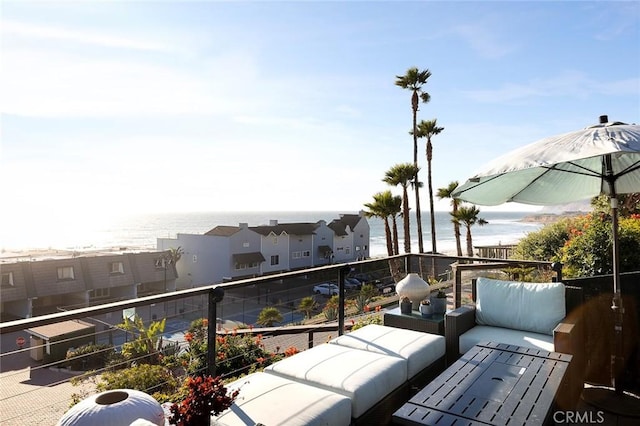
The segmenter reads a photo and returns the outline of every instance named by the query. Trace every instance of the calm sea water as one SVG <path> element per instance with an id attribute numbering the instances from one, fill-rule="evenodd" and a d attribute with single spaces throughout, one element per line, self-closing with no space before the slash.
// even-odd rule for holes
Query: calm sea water
<path id="1" fill-rule="evenodd" d="M 263 225 L 274 219 L 281 223 L 302 222 L 330 221 L 339 217 L 340 213 L 357 213 L 349 212 L 317 211 L 313 212 L 266 212 L 221 212 L 167 213 L 124 216 L 107 221 L 88 222 L 64 228 L 52 226 L 37 232 L 33 230 L 16 229 L 6 226 L 0 241 L 0 248 L 6 251 L 36 249 L 70 249 L 77 250 L 119 247 L 156 249 L 156 238 L 175 237 L 178 233 L 189 234 L 201 234 L 219 225 L 236 225 L 247 222 L 251 226 Z M 531 212 L 481 212 L 480 216 L 489 222 L 486 226 L 472 226 L 473 245 L 511 244 L 518 241 L 530 232 L 540 229 L 543 225 L 538 223 L 521 222 Z M 449 212 L 436 212 L 436 221 L 437 251 L 443 253 L 454 253 L 456 248 Z M 369 220 L 371 232 L 370 247 L 371 256 L 386 255 L 386 244 L 383 221 L 373 218 Z M 423 212 L 423 235 L 425 251 L 431 251 L 430 221 L 428 212 Z M 412 249 L 414 253 L 418 251 L 416 216 L 412 216 L 411 220 Z M 402 220 L 398 219 L 399 237 L 402 238 Z M 464 251 L 465 244 L 464 240 L 465 230 L 462 228 Z"/>

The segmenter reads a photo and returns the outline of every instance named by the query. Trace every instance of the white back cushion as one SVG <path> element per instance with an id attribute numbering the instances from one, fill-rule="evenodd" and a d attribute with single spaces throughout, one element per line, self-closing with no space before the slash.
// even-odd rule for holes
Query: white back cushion
<path id="1" fill-rule="evenodd" d="M 553 330 L 566 315 L 565 308 L 565 286 L 561 283 L 531 283 L 497 280 L 481 277 L 477 279 L 476 308 L 476 324 L 487 325 L 552 335 Z"/>

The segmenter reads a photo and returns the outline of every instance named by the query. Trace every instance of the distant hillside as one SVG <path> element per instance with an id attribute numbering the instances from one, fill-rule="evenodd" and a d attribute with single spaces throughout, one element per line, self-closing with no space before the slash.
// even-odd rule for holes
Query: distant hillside
<path id="1" fill-rule="evenodd" d="M 592 200 L 584 200 L 582 201 L 559 205 L 547 206 L 543 207 L 540 211 L 541 214 L 551 214 L 562 215 L 566 213 L 570 213 L 581 212 L 585 213 L 593 211 L 590 202 Z"/>
<path id="2" fill-rule="evenodd" d="M 521 222 L 544 223 L 544 224 L 553 223 L 563 218 L 580 216 L 588 213 L 584 211 L 565 211 L 559 214 L 551 213 L 538 213 L 529 215 L 520 220 Z"/>

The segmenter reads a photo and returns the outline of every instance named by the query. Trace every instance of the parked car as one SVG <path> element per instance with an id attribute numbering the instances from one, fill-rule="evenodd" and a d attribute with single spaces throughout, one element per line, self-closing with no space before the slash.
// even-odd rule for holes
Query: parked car
<path id="1" fill-rule="evenodd" d="M 313 288 L 313 292 L 316 294 L 328 296 L 338 295 L 339 293 L 339 288 L 336 284 L 330 283 L 320 283 L 322 284 L 315 285 Z"/>
<path id="2" fill-rule="evenodd" d="M 362 286 L 362 281 L 361 283 L 358 279 L 351 277 L 346 277 L 345 280 L 345 289 L 350 290 L 360 290 Z"/>

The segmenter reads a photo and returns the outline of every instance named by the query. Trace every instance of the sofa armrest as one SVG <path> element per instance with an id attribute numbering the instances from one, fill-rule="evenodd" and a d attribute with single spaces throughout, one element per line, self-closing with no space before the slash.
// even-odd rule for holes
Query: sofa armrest
<path id="1" fill-rule="evenodd" d="M 445 318 L 445 330 L 446 352 L 448 365 L 449 365 L 459 358 L 459 336 L 472 328 L 476 325 L 475 320 L 475 305 L 465 305 L 446 313 Z"/>
<path id="2" fill-rule="evenodd" d="M 577 404 L 583 389 L 584 383 L 585 359 L 584 334 L 584 325 L 580 318 L 577 314 L 566 317 L 554 330 L 554 351 L 572 355 L 573 357 L 567 373 L 566 390 L 562 399 L 558 402 L 560 407 L 566 409 L 573 409 Z"/>

